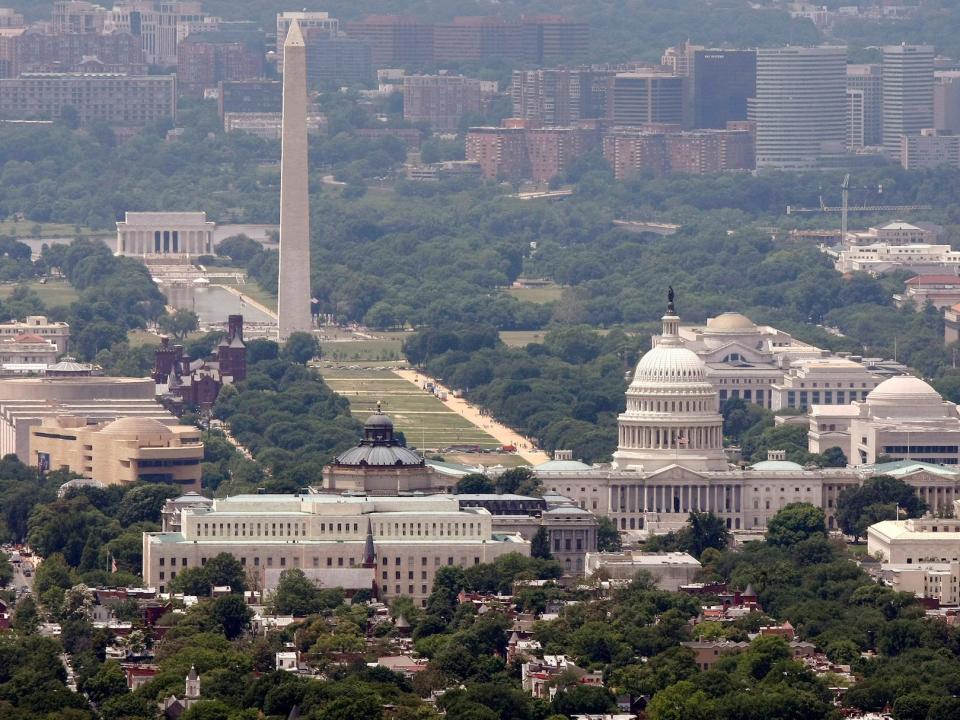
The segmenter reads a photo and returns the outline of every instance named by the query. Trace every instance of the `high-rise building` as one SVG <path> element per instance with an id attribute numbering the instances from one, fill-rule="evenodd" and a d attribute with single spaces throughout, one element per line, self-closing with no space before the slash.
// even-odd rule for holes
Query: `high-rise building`
<path id="1" fill-rule="evenodd" d="M 308 332 L 312 330 L 310 283 L 309 184 L 308 161 L 306 48 L 298 23 L 294 19 L 284 44 L 284 61 L 281 154 L 280 245 L 278 287 L 278 339 L 284 343 L 294 332 Z"/>
<path id="2" fill-rule="evenodd" d="M 278 81 L 261 80 L 259 81 L 226 81 L 219 83 L 219 113 L 221 120 L 228 114 L 265 113 L 280 113 L 282 109 L 282 83 Z"/>
<path id="3" fill-rule="evenodd" d="M 24 27 L 24 16 L 21 14 L 10 8 L 0 8 L 0 29 L 12 29 Z"/>
<path id="4" fill-rule="evenodd" d="M 197 0 L 117 0 L 110 12 L 104 28 L 114 32 L 125 32 L 140 38 L 146 62 L 153 65 L 172 66 L 177 65 L 177 51 L 181 25 L 202 23 L 206 17 L 202 9 L 202 3 Z"/>
<path id="5" fill-rule="evenodd" d="M 524 60 L 538 65 L 567 64 L 582 62 L 586 59 L 589 48 L 589 33 L 587 23 L 558 15 L 527 16 L 522 19 L 523 47 Z"/>
<path id="6" fill-rule="evenodd" d="M 692 82 L 693 88 L 693 124 L 696 128 L 725 129 L 728 122 L 746 120 L 748 116 L 747 101 L 756 95 L 756 50 L 728 50 L 696 49 L 693 54 Z"/>
<path id="7" fill-rule="evenodd" d="M 477 61 L 493 58 L 500 58 L 512 60 L 521 60 L 523 53 L 523 34 L 521 26 L 498 17 L 484 16 L 455 17 L 452 22 L 435 25 L 433 31 L 433 50 L 434 62 L 440 63 L 454 61 Z"/>
<path id="8" fill-rule="evenodd" d="M 261 79 L 264 75 L 264 40 L 262 32 L 234 31 L 219 31 L 189 35 L 180 45 L 178 55 L 178 78 L 182 91 L 187 94 L 202 94 L 205 89 L 216 87 L 221 81 L 240 81 Z"/>
<path id="9" fill-rule="evenodd" d="M 611 124 L 619 126 L 633 126 L 649 124 L 665 124 L 681 126 L 685 120 L 684 106 L 685 78 L 669 74 L 652 71 L 641 72 L 617 73 L 610 80 L 610 84 L 607 94 L 607 119 Z"/>
<path id="10" fill-rule="evenodd" d="M 933 46 L 903 45 L 883 47 L 882 63 L 883 81 L 883 148 L 892 159 L 899 156 L 902 136 L 917 135 L 924 129 L 932 128 L 934 124 L 934 97 Z"/>
<path id="11" fill-rule="evenodd" d="M 317 38 L 325 34 L 329 37 L 335 37 L 339 32 L 340 27 L 338 18 L 331 18 L 327 12 L 312 11 L 288 11 L 276 14 L 276 42 L 277 64 L 278 71 L 282 73 L 283 69 L 283 46 L 291 25 L 294 20 L 298 22 L 305 41 L 309 41 L 311 36 Z"/>
<path id="12" fill-rule="evenodd" d="M 865 123 L 864 100 L 864 90 L 852 89 L 848 87 L 846 92 L 847 100 L 847 117 L 846 148 L 851 151 L 865 147 Z"/>
<path id="13" fill-rule="evenodd" d="M 846 47 L 819 46 L 807 47 L 764 48 L 757 51 L 757 93 L 751 108 L 752 119 L 756 122 L 756 164 L 758 169 L 800 170 L 837 164 L 844 151 L 846 132 Z"/>
<path id="14" fill-rule="evenodd" d="M 127 33 L 104 34 L 100 33 L 66 33 L 48 34 L 29 32 L 20 35 L 13 40 L 15 45 L 13 77 L 22 73 L 49 72 L 97 72 L 122 73 L 134 75 L 146 75 L 147 71 L 140 40 Z"/>
<path id="15" fill-rule="evenodd" d="M 51 29 L 53 33 L 103 33 L 109 13 L 105 8 L 85 0 L 57 0 L 54 4 Z"/>
<path id="16" fill-rule="evenodd" d="M 482 175 L 487 179 L 508 178 L 524 178 L 530 176 L 529 158 L 526 152 L 525 127 L 472 127 L 467 134 L 465 144 L 465 159 L 479 163 Z"/>
<path id="17" fill-rule="evenodd" d="M 372 49 L 368 41 L 341 35 L 331 35 L 324 30 L 308 29 L 304 31 L 307 55 L 307 72 L 308 84 L 312 89 L 371 82 L 374 77 L 372 59 Z"/>
<path id="18" fill-rule="evenodd" d="M 943 132 L 951 132 L 960 134 L 960 71 L 945 71 L 935 73 L 934 100 L 934 129 Z"/>
<path id="19" fill-rule="evenodd" d="M 0 119 L 28 119 L 37 118 L 60 120 L 65 107 L 72 107 L 77 113 L 79 122 L 84 125 L 96 121 L 125 126 L 141 126 L 166 118 L 174 118 L 176 109 L 176 75 L 131 76 L 105 73 L 36 73 L 0 80 Z"/>
<path id="20" fill-rule="evenodd" d="M 387 15 L 370 15 L 360 20 L 345 23 L 345 29 L 348 36 L 368 41 L 371 45 L 374 67 L 417 66 L 427 66 L 433 62 L 434 26 L 413 18 Z"/>
<path id="21" fill-rule="evenodd" d="M 513 103 L 513 116 L 538 122 L 547 126 L 564 126 L 573 124 L 582 119 L 591 119 L 603 117 L 606 111 L 606 97 L 607 85 L 614 72 L 585 68 L 577 69 L 555 68 L 556 69 L 516 70 L 512 74 L 511 95 Z"/>
<path id="22" fill-rule="evenodd" d="M 856 118 L 853 122 L 858 126 L 862 124 L 863 137 L 861 146 L 879 146 L 882 142 L 882 115 L 883 105 L 882 70 L 880 64 L 849 64 L 846 69 L 847 85 L 848 92 L 858 92 L 862 97 L 862 102 L 856 101 L 858 110 L 862 104 L 862 117 Z"/>
<path id="23" fill-rule="evenodd" d="M 900 159 L 901 165 L 907 170 L 933 169 L 939 167 L 960 168 L 960 136 L 949 133 L 940 133 L 933 129 L 924 129 L 918 134 L 901 136 Z"/>
<path id="24" fill-rule="evenodd" d="M 457 75 L 411 75 L 405 77 L 403 85 L 404 119 L 412 123 L 422 122 L 430 125 L 433 129 L 447 131 L 456 130 L 463 118 L 480 112 L 480 81 Z"/>

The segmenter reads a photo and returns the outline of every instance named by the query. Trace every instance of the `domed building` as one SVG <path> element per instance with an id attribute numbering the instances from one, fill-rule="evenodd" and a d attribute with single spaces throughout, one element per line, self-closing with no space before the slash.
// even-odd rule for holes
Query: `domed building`
<path id="1" fill-rule="evenodd" d="M 448 492 L 455 481 L 428 466 L 422 455 L 410 449 L 396 436 L 392 419 L 382 412 L 378 403 L 378 410 L 364 423 L 364 438 L 359 444 L 339 455 L 323 469 L 323 492 L 347 493 L 362 493 L 374 495 L 393 495 L 410 492 Z"/>
<path id="2" fill-rule="evenodd" d="M 707 378 L 707 366 L 694 352 L 684 347 L 678 335 L 679 319 L 671 300 L 663 320 L 663 333 L 656 345 L 640 359 L 626 394 L 626 411 L 619 416 L 619 441 L 612 468 L 654 471 L 672 465 L 681 465 L 692 470 L 705 471 L 726 470 L 728 465 L 723 450 L 723 418 L 718 412 L 717 392 Z"/>
<path id="3" fill-rule="evenodd" d="M 829 447 L 840 447 L 852 465 L 868 465 L 883 460 L 910 460 L 940 465 L 960 465 L 960 415 L 955 404 L 947 401 L 930 385 L 917 377 L 905 375 L 885 380 L 867 394 L 864 400 L 845 406 L 813 406 L 809 419 L 809 448 L 811 452 L 821 452 Z"/>

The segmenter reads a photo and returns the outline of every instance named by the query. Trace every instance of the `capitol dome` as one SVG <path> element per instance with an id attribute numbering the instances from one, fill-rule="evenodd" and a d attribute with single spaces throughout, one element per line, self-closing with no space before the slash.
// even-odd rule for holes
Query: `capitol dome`
<path id="1" fill-rule="evenodd" d="M 739 313 L 731 312 L 725 312 L 714 318 L 707 319 L 707 330 L 752 330 L 756 328 L 755 323 L 747 317 Z"/>
<path id="2" fill-rule="evenodd" d="M 692 351 L 683 347 L 662 342 L 641 358 L 636 368 L 634 380 L 650 382 L 706 382 L 706 367 L 702 360 Z"/>
<path id="3" fill-rule="evenodd" d="M 867 395 L 866 402 L 872 414 L 890 417 L 942 417 L 950 413 L 940 394 L 926 382 L 914 376 L 904 375 L 887 379 L 882 382 Z"/>
<path id="4" fill-rule="evenodd" d="M 671 290 L 667 311 L 663 318 L 663 332 L 656 345 L 640 359 L 626 394 L 626 410 L 618 417 L 619 433 L 618 449 L 614 455 L 613 468 L 650 471 L 676 464 L 697 471 L 726 470 L 728 465 L 723 450 L 722 416 L 718 412 L 718 393 L 707 377 L 707 367 L 697 354 L 685 347 L 679 335 L 679 318 L 675 312 Z"/>

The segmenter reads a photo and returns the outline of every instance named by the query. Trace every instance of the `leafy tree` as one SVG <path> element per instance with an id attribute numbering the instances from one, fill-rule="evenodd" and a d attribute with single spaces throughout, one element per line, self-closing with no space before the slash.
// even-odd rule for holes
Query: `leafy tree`
<path id="1" fill-rule="evenodd" d="M 709 548 L 720 550 L 724 549 L 730 542 L 731 534 L 727 529 L 723 520 L 709 512 L 690 512 L 688 519 L 688 525 L 678 533 L 678 545 L 685 551 L 698 558 Z"/>
<path id="2" fill-rule="evenodd" d="M 552 711 L 565 716 L 570 716 L 576 714 L 599 714 L 606 713 L 616 708 L 615 699 L 609 690 L 603 687 L 578 684 L 557 693 L 551 704 Z"/>
<path id="3" fill-rule="evenodd" d="M 714 716 L 708 696 L 701 690 L 697 689 L 693 682 L 687 680 L 683 680 L 657 693 L 651 700 L 646 709 L 646 715 L 651 720 L 708 720 Z"/>
<path id="4" fill-rule="evenodd" d="M 246 573 L 239 560 L 229 553 L 220 553 L 209 559 L 203 567 L 211 585 L 218 586 L 230 586 L 232 594 L 242 594 L 246 588 Z"/>
<path id="5" fill-rule="evenodd" d="M 246 603 L 242 595 L 232 594 L 213 600 L 210 610 L 212 619 L 221 627 L 224 634 L 228 639 L 234 639 L 240 635 L 249 628 L 254 613 Z"/>
<path id="6" fill-rule="evenodd" d="M 296 616 L 305 616 L 318 612 L 323 609 L 320 589 L 298 568 L 293 568 L 282 571 L 279 583 L 272 597 L 272 602 L 277 613 L 290 614 Z"/>
<path id="7" fill-rule="evenodd" d="M 866 479 L 862 486 L 849 487 L 841 491 L 837 503 L 837 517 L 839 525 L 843 532 L 856 538 L 862 537 L 869 525 L 886 519 L 894 519 L 897 515 L 897 507 L 905 517 L 918 517 L 926 510 L 926 506 L 919 498 L 911 486 L 899 479 L 882 475 Z"/>
<path id="8" fill-rule="evenodd" d="M 11 581 L 13 579 L 14 573 L 13 567 L 9 559 L 9 556 L 4 553 L 0 552 L 0 587 L 6 587 Z"/>
<path id="9" fill-rule="evenodd" d="M 454 488 L 454 494 L 490 494 L 494 492 L 495 488 L 493 482 L 484 475 L 477 473 L 471 473 L 459 479 Z"/>
<path id="10" fill-rule="evenodd" d="M 158 324 L 163 331 L 171 335 L 176 339 L 181 340 L 185 339 L 188 334 L 199 329 L 199 316 L 194 312 L 187 309 L 179 309 L 170 314 L 166 314 L 160 317 Z"/>
<path id="11" fill-rule="evenodd" d="M 319 344 L 316 338 L 312 333 L 306 332 L 294 332 L 287 340 L 283 348 L 282 354 L 283 358 L 291 362 L 299 364 L 305 364 L 310 360 L 319 355 L 320 351 Z"/>
<path id="12" fill-rule="evenodd" d="M 128 691 L 125 674 L 117 662 L 107 662 L 102 665 L 97 673 L 83 684 L 83 691 L 98 705 L 114 697 L 126 694 Z"/>
<path id="13" fill-rule="evenodd" d="M 780 546 L 793 546 L 815 536 L 825 537 L 826 533 L 825 516 L 823 510 L 808 503 L 790 503 L 779 510 L 767 524 L 766 538 L 768 543 Z"/>
<path id="14" fill-rule="evenodd" d="M 549 535 L 545 527 L 540 526 L 531 541 L 531 556 L 547 560 L 552 559 L 552 555 L 550 551 L 550 542 Z"/>
<path id="15" fill-rule="evenodd" d="M 619 552 L 622 548 L 620 534 L 613 520 L 605 516 L 598 517 L 597 543 L 599 552 Z"/>

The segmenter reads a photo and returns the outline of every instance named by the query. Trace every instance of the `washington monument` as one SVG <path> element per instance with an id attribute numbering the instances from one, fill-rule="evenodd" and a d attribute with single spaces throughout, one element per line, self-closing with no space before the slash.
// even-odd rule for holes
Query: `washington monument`
<path id="1" fill-rule="evenodd" d="M 282 134 L 280 218 L 280 245 L 278 299 L 278 340 L 284 343 L 294 331 L 312 332 L 311 318 L 308 171 L 306 52 L 304 40 L 298 22 L 293 21 L 284 43 L 283 58 Z"/>

